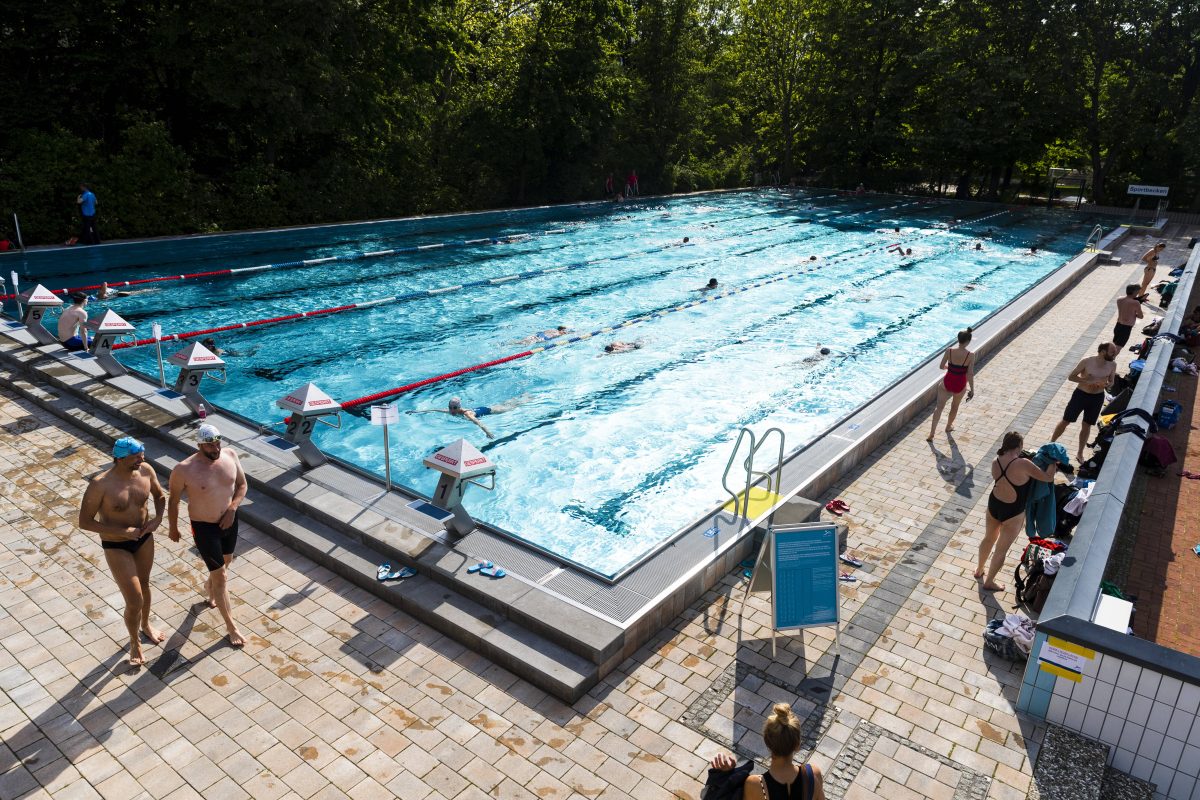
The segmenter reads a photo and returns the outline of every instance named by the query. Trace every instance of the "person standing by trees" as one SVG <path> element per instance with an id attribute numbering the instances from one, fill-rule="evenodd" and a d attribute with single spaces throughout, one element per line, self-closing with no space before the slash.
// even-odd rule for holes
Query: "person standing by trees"
<path id="1" fill-rule="evenodd" d="M 615 194 L 613 174 L 610 172 L 607 177 L 605 183 L 605 198 L 611 199 Z"/>
<path id="2" fill-rule="evenodd" d="M 631 169 L 631 170 L 627 178 L 625 194 L 628 198 L 639 194 L 638 177 L 636 169 Z"/>
<path id="3" fill-rule="evenodd" d="M 81 233 L 78 241 L 84 244 L 99 244 L 100 240 L 96 226 L 96 209 L 98 200 L 87 184 L 80 183 L 80 194 L 76 200 L 81 218 Z"/>

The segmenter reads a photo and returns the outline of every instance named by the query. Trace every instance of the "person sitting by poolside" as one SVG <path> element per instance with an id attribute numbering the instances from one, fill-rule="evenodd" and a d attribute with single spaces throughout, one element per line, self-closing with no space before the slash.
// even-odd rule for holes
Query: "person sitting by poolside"
<path id="1" fill-rule="evenodd" d="M 718 288 L 718 280 L 715 278 L 710 278 L 707 284 L 703 287 L 696 289 L 691 291 L 698 292 L 707 292 L 714 289 Z"/>
<path id="2" fill-rule="evenodd" d="M 606 354 L 612 354 L 628 352 L 641 349 L 643 345 L 642 341 L 628 342 L 622 342 L 618 341 L 606 345 L 603 349 Z"/>
<path id="3" fill-rule="evenodd" d="M 82 351 L 91 343 L 86 336 L 84 325 L 88 320 L 86 308 L 89 296 L 79 290 L 68 295 L 72 301 L 71 306 L 62 311 L 58 323 L 58 338 L 65 348 L 70 351 Z"/>

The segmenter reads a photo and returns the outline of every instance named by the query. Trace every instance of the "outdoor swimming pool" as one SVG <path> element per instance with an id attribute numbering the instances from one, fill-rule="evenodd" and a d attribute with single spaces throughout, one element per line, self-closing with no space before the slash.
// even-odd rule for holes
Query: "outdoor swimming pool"
<path id="1" fill-rule="evenodd" d="M 719 481 L 739 428 L 782 428 L 789 451 L 801 446 L 932 355 L 962 329 L 1004 305 L 1078 251 L 1089 233 L 1089 222 L 1068 214 L 884 196 L 791 195 L 771 191 L 697 196 L 616 206 L 564 207 L 458 219 L 453 233 L 420 234 L 364 226 L 356 241 L 320 246 L 310 228 L 302 250 L 231 256 L 224 236 L 213 238 L 213 258 L 90 273 L 86 282 L 201 271 L 430 243 L 525 234 L 523 239 L 177 283 L 94 306 L 112 308 L 148 335 L 153 322 L 174 333 L 561 267 L 568 269 L 308 320 L 217 336 L 230 369 L 228 385 L 205 382 L 207 398 L 264 425 L 281 419 L 274 401 L 310 380 L 340 402 L 530 349 L 526 336 L 561 325 L 585 333 L 651 315 L 635 325 L 394 397 L 401 412 L 444 407 L 456 395 L 466 407 L 514 405 L 514 409 L 483 418 L 495 440 L 468 422 L 442 414 L 402 415 L 391 431 L 393 480 L 428 495 L 437 479 L 420 461 L 438 447 L 464 436 L 498 464 L 497 491 L 470 490 L 465 503 L 475 517 L 602 574 L 614 575 L 726 499 Z M 347 415 L 341 430 L 322 430 L 314 439 L 323 450 L 383 475 L 382 433 L 357 416 Z M 153 346 L 120 352 L 125 364 L 157 376 Z M 80 284 L 79 275 L 26 276 L 53 288 Z M 641 349 L 606 356 L 601 348 L 612 341 L 639 342 Z M 785 274 L 794 276 L 722 297 L 720 293 Z M 896 242 L 914 251 L 903 259 L 885 249 Z M 712 276 L 720 282 L 716 292 L 696 292 Z M 658 316 L 700 297 L 710 302 Z M 818 344 L 832 349 L 828 357 L 816 357 Z"/>

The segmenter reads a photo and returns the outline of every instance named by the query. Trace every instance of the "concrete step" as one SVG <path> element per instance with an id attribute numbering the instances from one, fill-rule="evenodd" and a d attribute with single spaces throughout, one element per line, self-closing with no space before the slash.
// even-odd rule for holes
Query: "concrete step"
<path id="1" fill-rule="evenodd" d="M 254 490 L 242 507 L 242 517 L 249 523 L 358 586 L 387 601 L 426 624 L 557 697 L 578 699 L 599 680 L 597 665 L 455 591 L 418 567 L 418 576 L 385 584 L 377 580 L 377 566 L 392 559 L 314 519 L 294 514 L 289 507 Z"/>
<path id="2" fill-rule="evenodd" d="M 1100 800 L 1110 746 L 1058 726 L 1050 725 L 1040 748 L 1033 774 L 1033 780 L 1027 795 L 1028 800 L 1057 800 L 1068 798 L 1072 800 Z"/>
<path id="3" fill-rule="evenodd" d="M 334 572 L 540 688 L 568 702 L 575 702 L 599 681 L 599 663 L 570 650 L 456 590 L 453 568 L 431 566 L 428 557 L 443 560 L 453 555 L 437 544 L 419 560 L 382 552 L 282 502 L 261 490 L 262 482 L 251 480 L 251 488 L 241 512 L 243 520 Z M 165 479 L 175 464 L 191 452 L 171 439 L 152 435 L 154 429 L 130 414 L 146 415 L 145 408 L 103 410 L 56 386 L 37 386 L 10 369 L 0 369 L 0 384 L 108 444 L 131 431 L 145 439 L 147 459 Z M 411 579 L 383 585 L 377 579 L 377 566 L 384 562 L 414 564 L 420 573 Z M 505 579 L 489 583 L 495 593 L 519 593 L 530 588 L 515 580 Z"/>
<path id="4" fill-rule="evenodd" d="M 1101 787 L 1100 800 L 1153 800 L 1157 786 L 1112 768 L 1108 767 L 1105 772 Z"/>

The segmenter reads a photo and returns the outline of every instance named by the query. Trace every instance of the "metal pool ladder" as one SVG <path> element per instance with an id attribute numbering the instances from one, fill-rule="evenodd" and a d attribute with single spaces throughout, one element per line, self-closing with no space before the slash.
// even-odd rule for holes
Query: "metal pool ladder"
<path id="1" fill-rule="evenodd" d="M 1103 235 L 1103 230 L 1100 225 L 1096 225 L 1088 237 L 1084 247 L 1084 251 L 1095 251 L 1099 249 L 1099 243 Z"/>
<path id="2" fill-rule="evenodd" d="M 741 518 L 748 525 L 750 490 L 758 479 L 766 478 L 766 487 L 769 492 L 779 495 L 781 487 L 781 476 L 785 446 L 785 436 L 781 429 L 774 427 L 767 430 L 763 435 L 761 440 L 757 439 L 753 431 L 746 427 L 741 427 L 722 478 L 722 486 L 733 499 L 734 522 Z M 772 433 L 778 434 L 778 453 L 774 467 L 766 471 L 755 471 L 754 466 L 755 458 L 759 450 L 767 443 Z M 729 487 L 729 479 L 737 457 L 742 448 L 743 441 L 748 439 L 749 450 L 742 463 L 745 474 L 745 487 L 740 495 Z"/>

